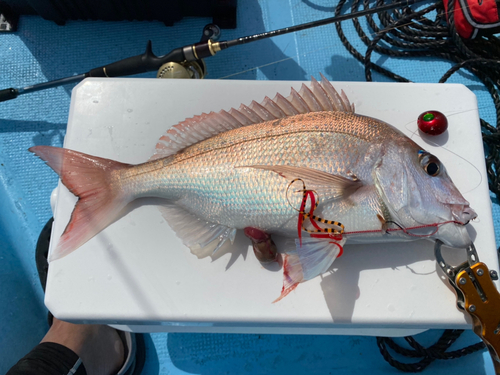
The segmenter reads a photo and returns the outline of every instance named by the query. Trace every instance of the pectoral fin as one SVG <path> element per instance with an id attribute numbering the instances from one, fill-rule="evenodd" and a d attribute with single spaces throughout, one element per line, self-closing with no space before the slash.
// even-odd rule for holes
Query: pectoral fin
<path id="1" fill-rule="evenodd" d="M 364 184 L 353 175 L 349 178 L 310 168 L 284 165 L 251 165 L 246 167 L 257 169 L 273 171 L 289 181 L 300 179 L 304 181 L 308 189 L 313 189 L 321 195 L 324 195 L 320 193 L 323 192 L 330 198 L 338 198 L 348 196 L 361 187 Z"/>

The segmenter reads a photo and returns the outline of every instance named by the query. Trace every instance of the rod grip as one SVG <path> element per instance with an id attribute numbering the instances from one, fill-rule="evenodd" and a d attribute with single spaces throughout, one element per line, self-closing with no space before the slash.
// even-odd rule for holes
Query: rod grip
<path id="1" fill-rule="evenodd" d="M 0 102 L 6 101 L 9 100 L 14 99 L 18 96 L 18 92 L 16 89 L 12 88 L 10 88 L 6 89 L 0 90 Z"/>
<path id="2" fill-rule="evenodd" d="M 185 60 L 183 48 L 178 48 L 173 50 L 166 55 L 158 57 L 152 52 L 152 46 L 149 40 L 145 53 L 118 61 L 105 66 L 93 69 L 88 72 L 85 76 L 92 77 L 118 77 L 132 75 L 157 70 L 166 62 L 181 62 Z"/>
<path id="3" fill-rule="evenodd" d="M 133 75 L 141 73 L 147 72 L 149 67 L 145 66 L 145 60 L 143 55 L 137 55 L 139 56 L 130 57 L 116 62 L 111 64 L 90 70 L 88 74 L 91 77 L 116 77 Z"/>

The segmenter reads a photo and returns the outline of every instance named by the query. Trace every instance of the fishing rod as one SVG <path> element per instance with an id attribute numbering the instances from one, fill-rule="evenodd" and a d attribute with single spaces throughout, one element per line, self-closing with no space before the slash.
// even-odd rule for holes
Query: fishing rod
<path id="1" fill-rule="evenodd" d="M 88 77 L 119 77 L 132 75 L 159 70 L 164 64 L 171 63 L 185 64 L 193 63 L 200 76 L 204 75 L 205 69 L 201 59 L 209 57 L 224 49 L 264 39 L 347 20 L 361 17 L 388 10 L 400 8 L 424 1 L 425 0 L 405 0 L 343 15 L 336 16 L 258 34 L 243 37 L 227 41 L 217 41 L 221 31 L 217 26 L 212 24 L 205 26 L 200 42 L 175 49 L 162 56 L 157 56 L 153 53 L 151 41 L 148 42 L 146 50 L 143 54 L 131 57 L 97 68 L 93 69 L 86 73 L 20 88 L 11 88 L 0 90 L 0 102 L 14 99 L 21 95 L 68 84 L 78 82 Z"/>

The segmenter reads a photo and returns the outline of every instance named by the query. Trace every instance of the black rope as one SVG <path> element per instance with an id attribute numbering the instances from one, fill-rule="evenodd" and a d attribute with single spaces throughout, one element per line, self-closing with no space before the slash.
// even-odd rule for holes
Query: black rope
<path id="1" fill-rule="evenodd" d="M 413 349 L 407 349 L 400 346 L 393 341 L 393 339 L 386 337 L 377 337 L 377 344 L 384 359 L 392 366 L 404 372 L 410 372 L 412 373 L 421 372 L 435 360 L 443 360 L 456 359 L 481 350 L 485 349 L 485 344 L 480 342 L 458 350 L 447 352 L 446 351 L 459 337 L 463 332 L 463 330 L 446 330 L 435 344 L 428 348 L 424 347 L 420 344 L 411 336 L 404 338 Z M 419 362 L 413 363 L 408 363 L 397 361 L 389 352 L 388 347 L 395 352 L 403 356 L 411 358 L 422 358 Z"/>

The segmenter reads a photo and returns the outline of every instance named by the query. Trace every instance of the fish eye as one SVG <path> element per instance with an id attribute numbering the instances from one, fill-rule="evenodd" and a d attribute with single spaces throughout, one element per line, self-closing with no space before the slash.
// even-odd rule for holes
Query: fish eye
<path id="1" fill-rule="evenodd" d="M 429 174 L 431 176 L 437 176 L 439 173 L 439 166 L 438 164 L 434 162 L 430 162 L 424 168 L 428 175 Z"/>
<path id="2" fill-rule="evenodd" d="M 419 151 L 419 157 L 421 165 L 425 172 L 430 176 L 434 177 L 438 175 L 440 175 L 439 174 L 441 170 L 441 165 L 439 160 L 434 156 L 428 153 Z"/>

